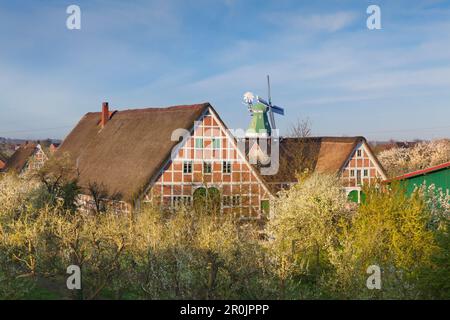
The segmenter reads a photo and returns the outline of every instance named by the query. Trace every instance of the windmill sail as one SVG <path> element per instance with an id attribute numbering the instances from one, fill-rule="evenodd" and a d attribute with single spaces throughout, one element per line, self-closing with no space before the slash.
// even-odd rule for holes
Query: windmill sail
<path id="1" fill-rule="evenodd" d="M 270 107 L 272 112 L 275 113 L 282 115 L 284 115 L 284 109 L 280 107 L 276 106 L 272 106 Z"/>
<path id="2" fill-rule="evenodd" d="M 276 128 L 274 115 L 272 111 L 272 108 L 269 107 L 269 112 L 271 124 L 272 129 L 275 130 Z"/>
<path id="3" fill-rule="evenodd" d="M 258 102 L 259 102 L 267 106 L 268 107 L 270 107 L 270 105 L 267 101 L 262 98 L 258 96 L 257 98 Z"/>

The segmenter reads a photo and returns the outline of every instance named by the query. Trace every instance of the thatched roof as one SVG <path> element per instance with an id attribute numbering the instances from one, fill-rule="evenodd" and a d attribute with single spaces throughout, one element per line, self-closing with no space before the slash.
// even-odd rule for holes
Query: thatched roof
<path id="1" fill-rule="evenodd" d="M 7 157 L 0 152 L 0 172 L 4 172 L 3 171 L 6 165 L 7 161 Z"/>
<path id="2" fill-rule="evenodd" d="M 188 130 L 192 129 L 196 120 L 211 106 L 208 102 L 203 104 L 176 106 L 165 108 L 153 108 L 119 111 L 113 112 L 107 124 L 102 129 L 100 125 L 101 112 L 87 113 L 62 143 L 56 152 L 56 156 L 68 153 L 78 168 L 80 186 L 86 188 L 92 183 L 102 186 L 110 197 L 130 202 L 141 194 L 169 158 L 172 149 L 179 141 L 171 141 L 172 131 L 180 128 Z"/>
<path id="3" fill-rule="evenodd" d="M 269 184 L 278 183 L 289 183 L 297 181 L 296 174 L 307 170 L 314 172 L 325 174 L 336 174 L 340 172 L 355 149 L 358 144 L 367 141 L 362 137 L 310 137 L 306 138 L 281 138 L 279 146 L 280 160 L 278 174 L 274 175 L 263 176 Z"/>
<path id="4" fill-rule="evenodd" d="M 6 164 L 6 163 L 8 159 L 8 157 L 2 153 L 0 151 L 0 161 L 1 161 Z"/>
<path id="5" fill-rule="evenodd" d="M 23 170 L 27 163 L 29 159 L 34 153 L 37 147 L 37 144 L 33 143 L 26 143 L 21 145 L 7 161 L 3 171 L 11 171 L 11 170 L 16 172 L 19 173 Z"/>

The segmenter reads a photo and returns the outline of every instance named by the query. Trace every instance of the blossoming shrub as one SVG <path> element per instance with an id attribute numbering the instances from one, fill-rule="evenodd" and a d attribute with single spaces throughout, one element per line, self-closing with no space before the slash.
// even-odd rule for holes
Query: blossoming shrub
<path id="1" fill-rule="evenodd" d="M 450 140 L 443 139 L 441 140 L 436 140 L 429 142 L 421 142 L 410 148 L 393 148 L 379 153 L 378 158 L 390 177 L 395 176 L 441 164 L 450 161 Z"/>
<path id="2" fill-rule="evenodd" d="M 370 188 L 366 190 L 366 202 L 360 206 L 349 203 L 338 178 L 334 176 L 313 174 L 309 177 L 301 176 L 298 184 L 280 194 L 272 203 L 270 217 L 264 228 L 250 221 L 240 221 L 231 216 L 218 213 L 201 214 L 189 208 L 180 208 L 175 212 L 162 211 L 158 208 L 148 207 L 130 217 L 110 212 L 87 214 L 76 211 L 58 201 L 42 202 L 43 197 L 35 197 L 42 189 L 39 183 L 11 175 L 0 176 L 0 299 L 32 298 L 117 299 L 225 299 L 400 298 L 449 298 L 449 239 L 448 234 L 449 216 L 448 197 L 434 190 L 420 190 L 409 198 L 397 185 L 387 189 Z M 82 273 L 82 290 L 68 290 L 66 286 L 67 275 L 66 270 L 69 265 L 78 265 Z M 378 265 L 381 269 L 382 290 L 369 290 L 366 285 L 367 269 L 371 265 Z"/>

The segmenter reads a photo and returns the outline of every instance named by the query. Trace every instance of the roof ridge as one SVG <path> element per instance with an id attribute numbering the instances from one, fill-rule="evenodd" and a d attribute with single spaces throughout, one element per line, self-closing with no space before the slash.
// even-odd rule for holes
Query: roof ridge
<path id="1" fill-rule="evenodd" d="M 164 107 L 160 107 L 152 106 L 154 107 L 135 108 L 131 109 L 115 110 L 115 112 L 122 113 L 135 113 L 140 112 L 142 113 L 156 111 L 163 112 L 167 112 L 185 109 L 192 109 L 203 108 L 211 106 L 212 105 L 208 102 L 204 102 L 202 103 L 192 104 L 180 105 L 176 105 Z M 101 114 L 101 111 L 97 112 L 87 112 L 86 115 L 96 115 Z"/>

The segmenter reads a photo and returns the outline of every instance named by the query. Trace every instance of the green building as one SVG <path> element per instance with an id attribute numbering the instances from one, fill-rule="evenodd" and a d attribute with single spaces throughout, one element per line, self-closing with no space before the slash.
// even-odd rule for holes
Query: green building
<path id="1" fill-rule="evenodd" d="M 443 164 L 425 169 L 413 172 L 391 179 L 390 182 L 395 180 L 404 182 L 407 190 L 408 194 L 412 193 L 416 187 L 419 187 L 425 183 L 427 187 L 434 184 L 436 189 L 441 189 L 448 194 L 450 194 L 450 162 L 448 162 Z"/>

